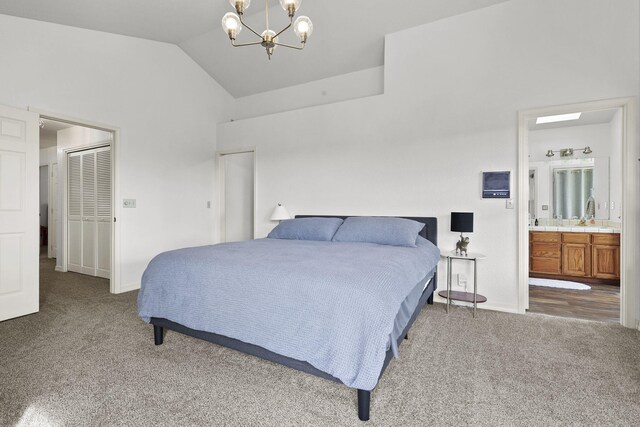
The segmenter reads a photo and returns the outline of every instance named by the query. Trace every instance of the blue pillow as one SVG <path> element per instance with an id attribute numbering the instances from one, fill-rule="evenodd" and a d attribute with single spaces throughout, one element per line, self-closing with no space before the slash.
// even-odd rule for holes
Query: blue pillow
<path id="1" fill-rule="evenodd" d="M 283 221 L 271 231 L 267 237 L 277 239 L 304 240 L 327 241 L 331 241 L 334 235 L 343 222 L 341 218 L 326 218 L 313 217 L 309 218 L 301 218 L 286 220 Z"/>
<path id="2" fill-rule="evenodd" d="M 344 222 L 333 237 L 333 241 L 342 242 L 364 242 L 396 246 L 416 247 L 416 240 L 420 231 L 426 226 L 419 222 L 402 218 L 386 217 L 349 217 Z"/>

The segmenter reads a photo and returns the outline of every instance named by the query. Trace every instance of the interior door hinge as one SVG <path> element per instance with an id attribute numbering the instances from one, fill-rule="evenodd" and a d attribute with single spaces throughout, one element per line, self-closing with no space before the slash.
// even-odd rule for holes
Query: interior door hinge
<path id="1" fill-rule="evenodd" d="M 116 217 L 113 218 L 114 224 L 116 221 Z"/>

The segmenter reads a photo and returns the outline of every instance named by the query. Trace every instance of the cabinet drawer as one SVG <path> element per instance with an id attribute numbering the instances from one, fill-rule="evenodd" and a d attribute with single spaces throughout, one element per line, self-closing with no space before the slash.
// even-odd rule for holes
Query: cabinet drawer
<path id="1" fill-rule="evenodd" d="M 561 254 L 561 244 L 559 243 L 533 242 L 531 246 L 531 257 L 560 258 Z"/>
<path id="2" fill-rule="evenodd" d="M 560 258 L 542 258 L 530 257 L 530 271 L 533 272 L 551 274 L 560 274 L 561 270 L 561 262 Z"/>
<path id="3" fill-rule="evenodd" d="M 532 242 L 546 242 L 561 243 L 561 233 L 555 232 L 530 232 L 530 238 Z"/>
<path id="4" fill-rule="evenodd" d="M 590 242 L 590 234 L 588 233 L 581 233 L 578 232 L 574 233 L 562 233 L 562 242 L 565 243 L 580 243 L 589 244 Z"/>
<path id="5" fill-rule="evenodd" d="M 593 233 L 592 236 L 592 244 L 597 245 L 603 245 L 620 246 L 620 234 L 601 233 L 597 234 Z"/>

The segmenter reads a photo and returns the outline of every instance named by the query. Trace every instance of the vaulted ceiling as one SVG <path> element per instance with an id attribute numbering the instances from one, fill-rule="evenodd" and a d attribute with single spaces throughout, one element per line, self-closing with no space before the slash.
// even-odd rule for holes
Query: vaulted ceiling
<path id="1" fill-rule="evenodd" d="M 0 2 L 0 14 L 10 15 L 176 44 L 228 91 L 236 98 L 383 65 L 384 36 L 390 33 L 496 4 L 508 0 L 405 0 L 401 2 L 389 0 L 302 0 L 298 15 L 307 15 L 313 20 L 314 32 L 303 52 L 279 47 L 270 62 L 261 46 L 233 48 L 221 28 L 222 15 L 233 9 L 227 0 L 102 0 L 98 1 L 76 0 L 7 0 Z M 245 15 L 247 22 L 261 32 L 264 28 L 265 0 L 253 0 Z M 269 1 L 271 27 L 281 28 L 286 25 L 287 19 L 277 0 Z M 246 29 L 238 36 L 238 42 L 256 41 Z M 295 43 L 295 34 L 281 35 L 281 41 Z"/>

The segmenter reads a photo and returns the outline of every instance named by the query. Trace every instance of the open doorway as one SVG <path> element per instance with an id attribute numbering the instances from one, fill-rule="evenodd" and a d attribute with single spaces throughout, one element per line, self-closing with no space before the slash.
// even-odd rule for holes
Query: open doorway
<path id="1" fill-rule="evenodd" d="M 250 240 L 254 238 L 255 198 L 255 149 L 226 152 L 217 153 L 217 160 L 220 194 L 220 242 L 228 242 Z"/>
<path id="2" fill-rule="evenodd" d="M 635 102 L 630 98 L 532 110 L 520 114 L 520 207 L 519 223 L 520 249 L 520 310 L 590 320 L 620 322 L 627 327 L 634 327 L 636 286 L 635 245 L 635 208 L 638 183 L 635 178 L 637 166 L 628 160 L 635 158 Z"/>
<path id="3" fill-rule="evenodd" d="M 620 248 L 622 183 L 622 109 L 614 108 L 596 111 L 575 112 L 575 116 L 565 115 L 566 120 L 543 123 L 553 118 L 531 118 L 528 123 L 529 161 L 529 216 L 529 312 L 607 322 L 620 322 Z"/>
<path id="4" fill-rule="evenodd" d="M 47 232 L 48 243 L 47 252 L 49 258 L 55 258 L 55 262 L 49 265 L 59 272 L 74 272 L 106 279 L 105 284 L 113 294 L 118 292 L 115 270 L 115 217 L 114 213 L 115 149 L 118 130 L 47 113 L 40 116 L 40 163 L 48 169 Z M 41 181 L 41 188 L 46 184 Z"/>

